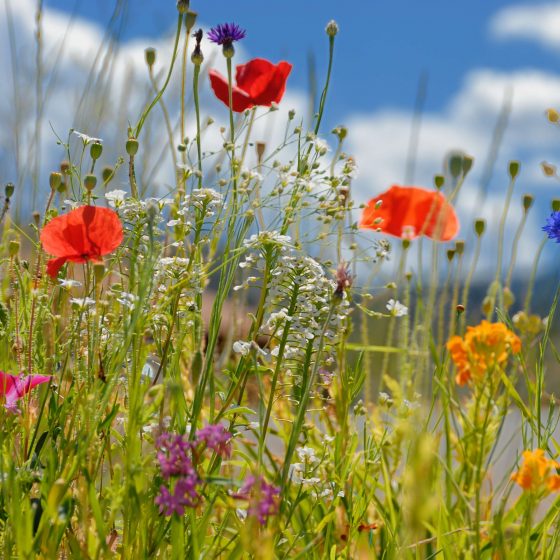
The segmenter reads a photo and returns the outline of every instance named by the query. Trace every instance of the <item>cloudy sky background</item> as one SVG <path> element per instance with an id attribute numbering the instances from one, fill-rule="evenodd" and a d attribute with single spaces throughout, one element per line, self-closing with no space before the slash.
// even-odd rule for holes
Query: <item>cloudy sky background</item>
<path id="1" fill-rule="evenodd" d="M 331 127 L 344 122 L 349 128 L 347 151 L 356 156 L 360 170 L 353 195 L 361 203 L 394 183 L 404 183 L 415 101 L 421 74 L 427 77 L 425 99 L 418 139 L 417 162 L 412 179 L 415 184 L 430 186 L 450 150 L 460 149 L 474 156 L 476 162 L 457 203 L 463 224 L 462 236 L 469 238 L 473 217 L 483 215 L 495 228 L 508 182 L 507 162 L 517 158 L 523 162 L 511 213 L 510 239 L 520 216 L 520 196 L 528 191 L 537 197 L 521 244 L 520 267 L 528 266 L 543 235 L 540 230 L 552 198 L 560 196 L 558 182 L 542 177 L 540 161 L 560 162 L 560 131 L 544 119 L 545 108 L 560 107 L 560 76 L 557 72 L 560 52 L 560 3 L 473 1 L 467 7 L 441 0 L 420 3 L 413 0 L 336 2 L 332 0 L 287 0 L 281 5 L 253 0 L 192 2 L 202 27 L 232 20 L 247 28 L 248 36 L 236 53 L 239 62 L 258 56 L 293 62 L 295 68 L 279 112 L 275 114 L 272 136 L 279 139 L 287 111 L 294 107 L 303 118 L 308 108 L 309 56 L 314 58 L 320 85 L 325 72 L 327 45 L 324 26 L 331 17 L 339 22 L 333 81 L 323 134 L 326 138 Z M 14 180 L 24 187 L 38 168 L 44 189 L 48 172 L 63 156 L 52 129 L 65 138 L 70 127 L 107 139 L 105 153 L 122 154 L 128 121 L 134 124 L 150 95 L 143 51 L 149 45 L 158 48 L 157 72 L 167 69 L 176 14 L 173 0 L 138 0 L 121 2 L 112 21 L 116 0 L 45 0 L 42 27 L 45 102 L 39 149 L 33 145 L 35 114 L 35 23 L 36 0 L 2 0 L 0 11 L 0 119 L 0 181 Z M 484 208 L 479 208 L 480 188 L 496 123 L 507 99 L 512 103 Z M 163 137 L 154 133 L 145 151 L 153 154 L 144 176 L 164 186 L 172 177 L 151 172 L 166 155 Z M 204 99 L 204 112 L 223 122 L 225 108 L 209 96 Z M 207 66 L 223 68 L 223 60 L 209 44 L 204 45 Z M 172 112 L 177 109 L 176 81 L 166 99 Z M 271 134 L 270 126 L 262 119 L 254 134 Z M 495 258 L 490 249 L 483 254 L 489 267 Z M 21 190 L 25 204 L 40 205 Z M 544 257 L 557 260 L 552 243 Z M 219 136 L 209 134 L 208 142 L 219 144 Z"/>

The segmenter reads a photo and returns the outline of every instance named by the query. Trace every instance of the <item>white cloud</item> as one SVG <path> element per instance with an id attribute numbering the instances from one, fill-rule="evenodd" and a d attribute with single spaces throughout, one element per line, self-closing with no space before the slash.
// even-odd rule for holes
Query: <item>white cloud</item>
<path id="1" fill-rule="evenodd" d="M 499 39 L 522 39 L 535 41 L 545 47 L 556 49 L 560 49 L 560 36 L 558 32 L 560 28 L 560 2 L 538 4 L 523 4 L 506 7 L 495 15 L 491 22 L 490 29 L 493 36 Z"/>

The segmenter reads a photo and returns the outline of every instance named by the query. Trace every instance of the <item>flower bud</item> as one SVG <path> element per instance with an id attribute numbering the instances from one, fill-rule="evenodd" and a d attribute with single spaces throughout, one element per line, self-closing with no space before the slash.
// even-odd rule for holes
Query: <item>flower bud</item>
<path id="1" fill-rule="evenodd" d="M 11 257 L 15 257 L 19 252 L 20 246 L 20 242 L 16 240 L 11 240 L 9 243 L 9 248 L 8 246 L 10 258 Z"/>
<path id="2" fill-rule="evenodd" d="M 437 189 L 439 190 L 443 187 L 445 180 L 444 176 L 442 175 L 436 175 L 434 178 L 434 183 Z"/>
<path id="3" fill-rule="evenodd" d="M 462 166 L 462 170 L 464 177 L 468 174 L 471 169 L 474 162 L 474 158 L 472 156 L 465 154 L 463 157 Z"/>
<path id="4" fill-rule="evenodd" d="M 465 312 L 465 306 L 461 304 L 458 304 L 456 307 L 456 311 L 459 316 Z"/>
<path id="5" fill-rule="evenodd" d="M 103 151 L 103 147 L 101 143 L 97 142 L 95 142 L 91 144 L 90 150 L 90 154 L 91 158 L 95 161 L 101 157 Z"/>
<path id="6" fill-rule="evenodd" d="M 147 65 L 151 68 L 155 64 L 156 58 L 156 51 L 154 48 L 150 47 L 145 49 L 145 60 Z"/>
<path id="7" fill-rule="evenodd" d="M 189 34 L 192 29 L 193 29 L 197 19 L 198 13 L 193 11 L 189 10 L 188 9 L 185 20 L 185 25 Z"/>
<path id="8" fill-rule="evenodd" d="M 403 239 L 402 242 L 402 247 L 405 251 L 406 250 L 410 247 L 411 241 L 408 239 Z"/>
<path id="9" fill-rule="evenodd" d="M 15 189 L 15 187 L 13 183 L 10 182 L 5 185 L 5 195 L 6 199 L 10 199 L 14 193 Z"/>
<path id="10" fill-rule="evenodd" d="M 132 157 L 136 155 L 138 151 L 139 147 L 139 146 L 138 140 L 132 137 L 131 137 L 127 140 L 126 145 L 126 151 L 128 155 Z"/>
<path id="11" fill-rule="evenodd" d="M 463 158 L 462 154 L 457 153 L 453 153 L 449 159 L 449 170 L 453 178 L 457 179 L 461 175 L 463 166 Z"/>
<path id="12" fill-rule="evenodd" d="M 534 199 L 534 197 L 533 196 L 529 194 L 525 194 L 523 197 L 523 207 L 525 211 L 528 211 L 531 207 L 533 203 Z"/>
<path id="13" fill-rule="evenodd" d="M 52 172 L 50 175 L 49 182 L 51 190 L 54 191 L 58 190 L 62 182 L 62 174 L 58 172 Z"/>
<path id="14" fill-rule="evenodd" d="M 89 174 L 85 176 L 84 181 L 84 188 L 89 192 L 93 191 L 95 188 L 97 183 L 97 179 L 95 175 Z"/>
<path id="15" fill-rule="evenodd" d="M 347 136 L 348 131 L 346 127 L 341 125 L 336 127 L 336 128 L 332 130 L 332 133 L 337 136 L 340 142 L 342 142 Z"/>
<path id="16" fill-rule="evenodd" d="M 494 299 L 489 296 L 486 296 L 483 301 L 482 304 L 482 310 L 485 315 L 489 315 L 493 310 L 494 306 Z"/>
<path id="17" fill-rule="evenodd" d="M 187 14 L 187 13 L 189 9 L 190 0 L 177 0 L 177 4 L 176 4 L 178 12 L 182 14 Z"/>
<path id="18" fill-rule="evenodd" d="M 333 38 L 337 35 L 339 31 L 339 27 L 336 21 L 334 20 L 330 20 L 332 21 L 329 21 L 325 29 L 326 32 L 329 37 Z"/>
<path id="19" fill-rule="evenodd" d="M 462 255 L 464 251 L 465 246 L 465 242 L 462 240 L 458 240 L 455 244 L 455 250 L 458 255 Z"/>
<path id="20" fill-rule="evenodd" d="M 455 251 L 454 249 L 450 249 L 448 250 L 447 251 L 447 258 L 450 263 L 453 259 L 455 255 Z"/>
<path id="21" fill-rule="evenodd" d="M 540 165 L 543 171 L 544 175 L 548 177 L 552 177 L 556 175 L 556 166 L 545 161 L 542 161 Z"/>
<path id="22" fill-rule="evenodd" d="M 480 237 L 484 232 L 486 227 L 486 223 L 484 219 L 479 219 L 475 220 L 474 225 L 475 233 Z"/>
<path id="23" fill-rule="evenodd" d="M 36 226 L 39 227 L 40 223 L 40 214 L 38 211 L 34 211 L 32 214 L 33 220 Z"/>
<path id="24" fill-rule="evenodd" d="M 550 108 L 546 110 L 546 116 L 549 122 L 554 123 L 554 124 L 559 122 L 560 118 L 560 114 L 554 109 Z"/>
<path id="25" fill-rule="evenodd" d="M 505 287 L 503 291 L 503 300 L 504 306 L 507 310 L 515 301 L 515 297 L 513 293 L 509 287 Z"/>
<path id="26" fill-rule="evenodd" d="M 255 147 L 259 164 L 262 162 L 262 158 L 263 158 L 266 146 L 267 145 L 263 142 L 257 142 Z"/>
<path id="27" fill-rule="evenodd" d="M 520 162 L 515 160 L 514 160 L 509 163 L 509 173 L 512 180 L 514 180 L 517 176 L 519 172 L 520 166 Z"/>
<path id="28" fill-rule="evenodd" d="M 63 175 L 68 175 L 70 172 L 70 163 L 67 161 L 62 161 L 60 165 L 60 170 Z"/>
<path id="29" fill-rule="evenodd" d="M 293 109 L 291 109 L 288 113 L 288 117 L 290 121 L 294 119 L 296 114 L 296 111 Z"/>
<path id="30" fill-rule="evenodd" d="M 102 173 L 102 177 L 104 184 L 108 184 L 113 177 L 114 175 L 114 170 L 111 166 L 107 166 L 103 168 Z"/>

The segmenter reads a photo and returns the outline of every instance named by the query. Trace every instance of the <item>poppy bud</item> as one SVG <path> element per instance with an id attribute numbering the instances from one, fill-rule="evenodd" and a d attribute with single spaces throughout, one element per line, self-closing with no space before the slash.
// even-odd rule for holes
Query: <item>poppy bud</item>
<path id="1" fill-rule="evenodd" d="M 553 199 L 551 204 L 552 208 L 553 211 L 556 212 L 560 211 L 560 199 Z"/>
<path id="2" fill-rule="evenodd" d="M 34 211 L 32 215 L 34 221 L 37 227 L 39 226 L 40 222 L 40 214 L 38 211 Z"/>
<path id="3" fill-rule="evenodd" d="M 461 175 L 463 166 L 463 158 L 462 154 L 455 153 L 450 156 L 449 162 L 449 170 L 453 178 L 457 179 Z"/>
<path id="4" fill-rule="evenodd" d="M 177 150 L 182 153 L 187 151 L 187 146 L 184 144 L 182 143 L 177 146 Z"/>
<path id="5" fill-rule="evenodd" d="M 551 108 L 550 108 L 546 110 L 546 116 L 549 122 L 554 123 L 554 124 L 558 123 L 560 119 L 560 115 L 559 114 L 555 109 Z"/>
<path id="6" fill-rule="evenodd" d="M 256 145 L 256 151 L 259 164 L 262 162 L 262 159 L 265 151 L 266 145 L 264 142 L 257 142 Z"/>
<path id="7" fill-rule="evenodd" d="M 289 119 L 290 121 L 294 119 L 295 117 L 296 111 L 293 109 L 291 109 L 288 114 Z"/>
<path id="8" fill-rule="evenodd" d="M 114 170 L 112 167 L 108 166 L 103 169 L 102 173 L 102 177 L 104 184 L 108 184 L 113 177 L 114 175 Z"/>
<path id="9" fill-rule="evenodd" d="M 93 264 L 93 267 L 94 277 L 97 284 L 101 283 L 104 277 L 105 271 L 105 266 L 103 262 L 97 262 Z"/>
<path id="10" fill-rule="evenodd" d="M 463 240 L 457 240 L 455 246 L 455 250 L 458 255 L 462 255 L 464 251 L 465 243 Z"/>
<path id="11" fill-rule="evenodd" d="M 137 153 L 139 148 L 139 144 L 137 140 L 135 138 L 131 137 L 127 140 L 126 145 L 126 151 L 129 156 L 135 156 Z"/>
<path id="12" fill-rule="evenodd" d="M 545 161 L 541 162 L 541 167 L 545 176 L 550 177 L 555 176 L 556 174 L 556 166 L 553 165 Z"/>
<path id="13" fill-rule="evenodd" d="M 527 194 L 523 196 L 523 207 L 525 211 L 528 211 L 531 207 L 533 203 L 534 199 L 533 195 Z"/>
<path id="14" fill-rule="evenodd" d="M 177 0 L 177 10 L 182 14 L 187 14 L 187 13 L 189 9 L 190 0 Z"/>
<path id="15" fill-rule="evenodd" d="M 474 158 L 472 156 L 465 154 L 463 157 L 462 166 L 462 170 L 464 177 L 468 174 L 471 169 L 474 162 Z"/>
<path id="16" fill-rule="evenodd" d="M 20 242 L 16 240 L 11 240 L 9 243 L 9 253 L 10 257 L 15 257 L 19 252 L 20 246 Z"/>
<path id="17" fill-rule="evenodd" d="M 325 30 L 328 36 L 332 38 L 333 38 L 337 35 L 339 31 L 339 27 L 336 21 L 335 20 L 331 20 L 327 25 Z"/>
<path id="18" fill-rule="evenodd" d="M 188 10 L 186 15 L 185 22 L 185 23 L 188 33 L 192 30 L 196 22 L 198 13 L 190 10 Z"/>
<path id="19" fill-rule="evenodd" d="M 150 47 L 145 49 L 145 59 L 146 63 L 150 68 L 155 64 L 156 56 L 156 51 L 154 48 Z"/>
<path id="20" fill-rule="evenodd" d="M 6 199 L 10 199 L 14 193 L 15 187 L 13 183 L 7 183 L 5 186 L 5 195 Z"/>
<path id="21" fill-rule="evenodd" d="M 465 312 L 465 306 L 461 304 L 458 304 L 456 307 L 456 311 L 458 315 L 459 315 Z"/>
<path id="22" fill-rule="evenodd" d="M 84 181 L 84 188 L 88 191 L 90 192 L 94 190 L 96 186 L 97 182 L 97 178 L 94 175 L 89 174 L 85 176 Z"/>
<path id="23" fill-rule="evenodd" d="M 60 170 L 63 175 L 68 175 L 70 171 L 70 163 L 67 161 L 62 161 L 60 165 Z"/>
<path id="24" fill-rule="evenodd" d="M 59 187 L 62 182 L 62 177 L 61 173 L 57 172 L 52 172 L 50 175 L 49 181 L 50 187 L 52 191 L 58 190 Z"/>
<path id="25" fill-rule="evenodd" d="M 443 175 L 436 175 L 434 178 L 434 183 L 435 185 L 438 190 L 442 188 L 444 184 L 445 180 L 445 179 Z"/>
<path id="26" fill-rule="evenodd" d="M 402 244 L 402 248 L 405 250 L 409 248 L 410 246 L 410 240 L 408 239 L 403 239 Z"/>
<path id="27" fill-rule="evenodd" d="M 474 225 L 475 232 L 479 237 L 483 234 L 485 230 L 486 224 L 485 220 L 481 219 L 476 219 Z"/>
<path id="28" fill-rule="evenodd" d="M 102 154 L 103 148 L 102 144 L 98 142 L 95 142 L 91 144 L 90 150 L 90 154 L 91 158 L 95 161 L 100 158 Z"/>
<path id="29" fill-rule="evenodd" d="M 204 60 L 204 57 L 201 50 L 199 45 L 196 45 L 196 46 L 191 56 L 191 62 L 196 66 L 201 66 Z"/>
<path id="30" fill-rule="evenodd" d="M 506 287 L 505 287 L 503 291 L 503 300 L 504 306 L 506 309 L 512 306 L 515 301 L 515 297 L 513 293 L 510 288 Z"/>
<path id="31" fill-rule="evenodd" d="M 509 173 L 512 180 L 516 178 L 519 172 L 520 165 L 519 161 L 514 160 L 509 163 Z"/>
<path id="32" fill-rule="evenodd" d="M 453 249 L 449 249 L 451 250 L 447 250 L 447 258 L 450 263 L 453 259 L 455 255 L 455 250 Z"/>

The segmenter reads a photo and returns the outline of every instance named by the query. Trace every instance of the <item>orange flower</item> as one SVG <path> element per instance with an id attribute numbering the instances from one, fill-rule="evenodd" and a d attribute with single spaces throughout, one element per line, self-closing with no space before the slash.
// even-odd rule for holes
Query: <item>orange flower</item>
<path id="1" fill-rule="evenodd" d="M 465 337 L 454 336 L 448 341 L 447 348 L 457 368 L 456 383 L 463 385 L 471 381 L 479 382 L 489 370 L 497 366 L 502 366 L 507 360 L 510 354 L 517 354 L 521 349 L 521 340 L 502 323 L 491 323 L 484 320 L 478 326 L 468 327 Z"/>
<path id="2" fill-rule="evenodd" d="M 537 449 L 533 451 L 523 451 L 523 463 L 518 472 L 511 475 L 511 479 L 526 491 L 535 492 L 542 490 L 546 488 L 550 491 L 556 491 L 560 490 L 560 476 L 556 474 L 551 474 L 551 470 L 560 468 L 560 464 L 553 460 L 545 458 L 545 451 L 541 449 Z"/>
<path id="3" fill-rule="evenodd" d="M 411 239 L 424 235 L 438 241 L 448 241 L 454 238 L 459 230 L 459 224 L 457 216 L 452 206 L 439 191 L 429 190 L 417 187 L 393 185 L 390 189 L 369 201 L 363 212 L 359 227 L 370 229 L 405 239 Z"/>

